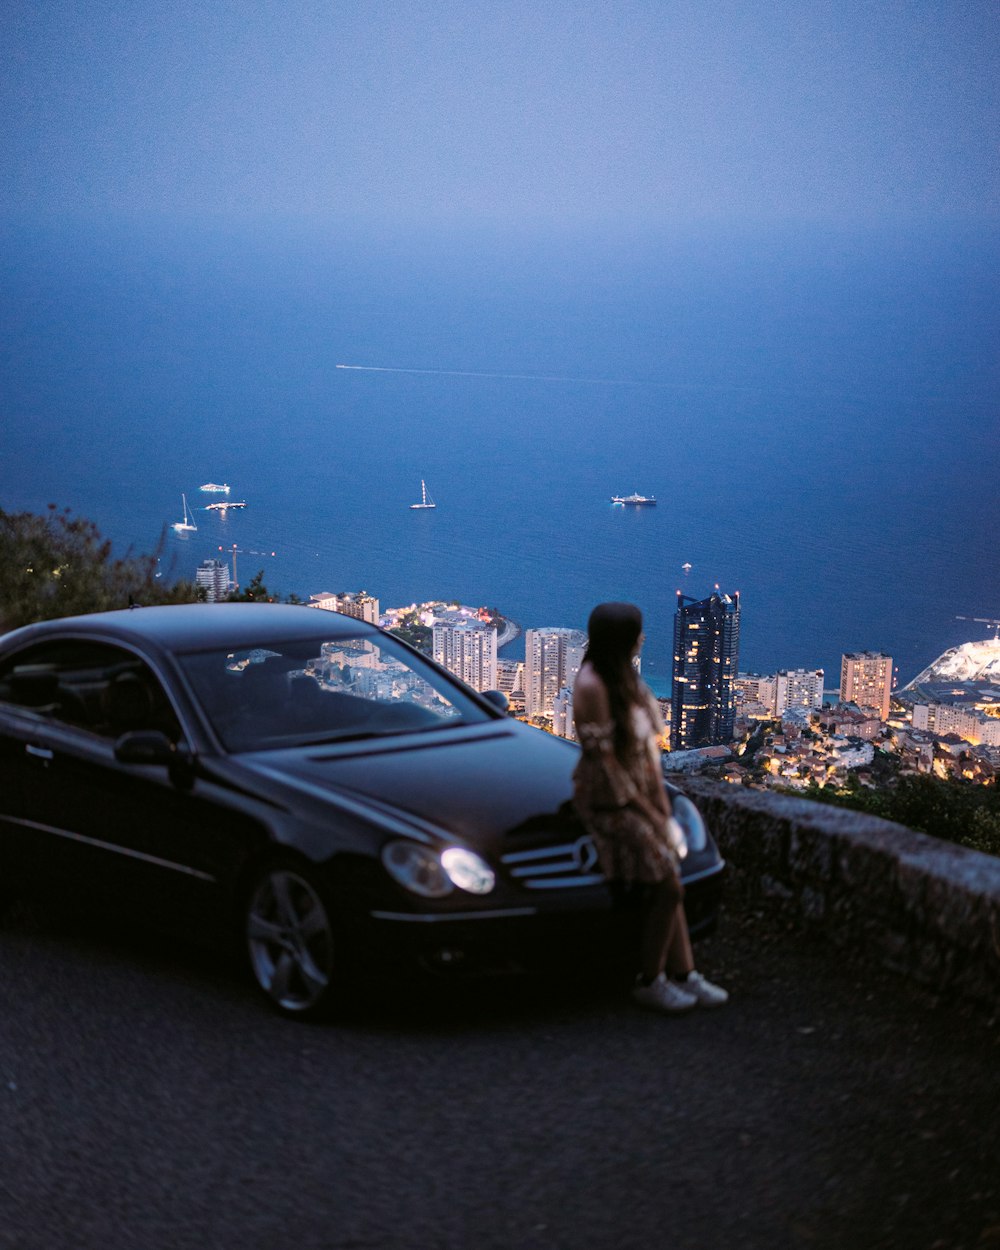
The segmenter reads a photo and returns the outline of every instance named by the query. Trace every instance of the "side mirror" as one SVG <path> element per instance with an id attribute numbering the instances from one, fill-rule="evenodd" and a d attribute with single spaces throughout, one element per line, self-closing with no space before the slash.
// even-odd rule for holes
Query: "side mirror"
<path id="1" fill-rule="evenodd" d="M 509 708 L 509 702 L 508 698 L 502 691 L 494 689 L 482 692 L 483 697 L 500 711 L 507 714 Z"/>
<path id="2" fill-rule="evenodd" d="M 178 760 L 177 746 L 162 732 L 154 730 L 127 731 L 116 740 L 114 751 L 116 760 L 124 764 L 143 765 L 160 765 L 169 766 Z"/>

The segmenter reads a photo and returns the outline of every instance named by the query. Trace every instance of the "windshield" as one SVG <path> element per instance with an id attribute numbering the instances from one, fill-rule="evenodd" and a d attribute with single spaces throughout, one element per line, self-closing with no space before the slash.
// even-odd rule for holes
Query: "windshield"
<path id="1" fill-rule="evenodd" d="M 211 723 L 227 750 L 236 752 L 421 731 L 488 720 L 490 715 L 438 670 L 385 636 L 373 635 L 344 639 L 273 642 L 235 651 L 200 652 L 177 657 Z"/>

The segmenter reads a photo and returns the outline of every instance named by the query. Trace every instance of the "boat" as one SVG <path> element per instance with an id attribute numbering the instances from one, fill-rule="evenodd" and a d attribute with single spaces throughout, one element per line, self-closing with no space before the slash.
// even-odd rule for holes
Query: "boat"
<path id="1" fill-rule="evenodd" d="M 410 505 L 411 510 L 432 509 L 436 507 L 436 505 L 429 495 L 426 489 L 425 481 L 421 478 L 421 502 L 415 503 Z"/>
<path id="2" fill-rule="evenodd" d="M 636 493 L 626 496 L 613 496 L 611 500 L 612 504 L 620 506 L 629 505 L 637 506 L 642 505 L 656 505 L 656 500 L 654 496 L 646 496 Z"/>
<path id="3" fill-rule="evenodd" d="M 247 506 L 245 501 L 227 501 L 212 503 L 205 506 L 205 510 L 210 511 L 218 511 L 224 514 L 230 509 L 241 509 Z"/>
<path id="4" fill-rule="evenodd" d="M 200 490 L 207 493 L 222 493 L 229 494 L 231 487 L 227 484 L 218 484 L 210 482 L 201 485 Z"/>
<path id="5" fill-rule="evenodd" d="M 172 524 L 172 527 L 175 532 L 182 533 L 197 532 L 197 527 L 189 510 L 186 501 L 186 495 L 182 493 L 183 519 Z"/>

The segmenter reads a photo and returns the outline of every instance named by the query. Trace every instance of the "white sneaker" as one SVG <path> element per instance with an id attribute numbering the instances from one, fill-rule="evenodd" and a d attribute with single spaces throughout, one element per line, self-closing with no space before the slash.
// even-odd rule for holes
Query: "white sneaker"
<path id="1" fill-rule="evenodd" d="M 644 985 L 639 981 L 632 989 L 633 1001 L 645 1008 L 669 1014 L 678 1014 L 691 1010 L 697 1005 L 698 999 L 694 993 L 687 992 L 684 987 L 668 980 L 662 972 L 650 985 Z"/>
<path id="2" fill-rule="evenodd" d="M 696 971 L 692 971 L 683 982 L 677 983 L 677 987 L 694 997 L 698 1005 L 708 1007 L 724 1005 L 728 1000 L 729 996 L 726 990 L 708 981 L 703 975 Z"/>

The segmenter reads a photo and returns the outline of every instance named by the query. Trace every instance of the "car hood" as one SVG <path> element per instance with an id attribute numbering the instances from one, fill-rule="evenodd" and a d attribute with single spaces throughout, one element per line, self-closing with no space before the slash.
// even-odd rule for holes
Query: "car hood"
<path id="1" fill-rule="evenodd" d="M 572 795 L 572 772 L 578 755 L 572 744 L 531 728 L 499 724 L 424 736 L 409 735 L 392 743 L 365 743 L 363 748 L 320 747 L 268 754 L 267 771 L 286 780 L 364 803 L 376 814 L 485 847 L 512 830 L 542 826 L 557 821 Z"/>

